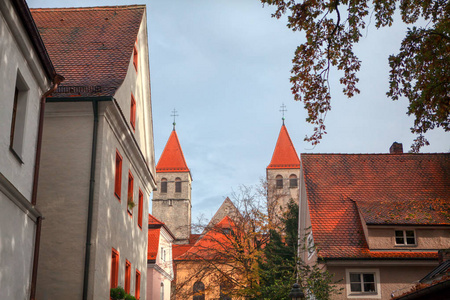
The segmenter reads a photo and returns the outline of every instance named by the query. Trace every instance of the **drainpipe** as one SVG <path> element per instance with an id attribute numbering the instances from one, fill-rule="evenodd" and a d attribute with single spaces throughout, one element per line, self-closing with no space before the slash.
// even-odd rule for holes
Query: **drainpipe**
<path id="1" fill-rule="evenodd" d="M 57 88 L 60 83 L 65 79 L 63 76 L 56 74 L 53 79 L 53 86 L 46 92 L 41 96 L 40 105 L 40 111 L 38 127 L 38 132 L 36 150 L 33 184 L 31 204 L 34 206 L 36 205 L 37 193 L 38 179 L 40 163 L 40 159 L 42 140 L 43 126 L 45 107 L 45 102 L 46 98 L 54 92 Z M 38 216 L 36 226 L 35 240 L 35 244 L 32 273 L 31 284 L 30 299 L 35 300 L 36 288 L 39 251 L 41 228 L 42 216 Z"/>
<path id="2" fill-rule="evenodd" d="M 86 237 L 85 260 L 84 274 L 83 289 L 83 300 L 87 300 L 88 294 L 89 277 L 90 257 L 91 242 L 92 226 L 93 206 L 93 202 L 95 182 L 96 158 L 97 146 L 98 124 L 98 103 L 97 99 L 92 101 L 93 107 L 94 118 L 92 144 L 91 161 L 90 180 L 88 210 L 87 230 Z"/>

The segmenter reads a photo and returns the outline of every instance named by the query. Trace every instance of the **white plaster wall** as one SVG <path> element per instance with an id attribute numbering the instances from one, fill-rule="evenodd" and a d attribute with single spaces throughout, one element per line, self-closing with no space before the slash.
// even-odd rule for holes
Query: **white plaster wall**
<path id="1" fill-rule="evenodd" d="M 33 254 L 34 247 L 35 223 L 4 194 L 0 190 L 0 281 L 1 299 L 13 299 L 22 300 L 29 299 Z"/>
<path id="2" fill-rule="evenodd" d="M 115 97 L 123 113 L 130 128 L 131 92 L 136 100 L 136 123 L 134 135 L 148 164 L 151 168 L 153 174 L 155 170 L 152 114 L 151 99 L 148 49 L 147 28 L 146 19 L 147 21 L 146 12 L 144 14 L 138 34 L 137 42 L 138 56 L 138 69 L 137 73 L 133 63 L 133 51 L 130 52 L 130 62 L 128 68 L 127 74 L 121 86 L 116 92 Z"/>
<path id="3" fill-rule="evenodd" d="M 95 197 L 96 206 L 94 210 L 95 220 L 93 226 L 93 242 L 95 250 L 95 268 L 96 272 L 93 278 L 94 293 L 92 299 L 105 299 L 109 296 L 111 264 L 111 252 L 114 247 L 119 253 L 119 273 L 118 284 L 123 287 L 125 278 L 125 259 L 131 263 L 131 272 L 130 293 L 135 296 L 135 273 L 137 268 L 141 273 L 141 283 L 140 287 L 141 299 L 145 299 L 147 275 L 147 249 L 148 213 L 148 201 L 151 191 L 151 184 L 145 181 L 145 177 L 129 152 L 129 146 L 120 136 L 125 133 L 119 131 L 120 124 L 115 124 L 113 120 L 107 118 L 106 109 L 116 109 L 112 102 L 101 110 L 99 133 L 99 146 L 97 159 L 96 192 Z M 144 194 L 142 230 L 137 224 L 138 214 L 138 206 L 134 207 L 132 217 L 127 210 L 128 176 L 129 170 L 133 174 L 134 180 L 134 201 L 138 203 L 139 187 Z M 122 178 L 121 199 L 120 202 L 114 194 L 116 148 L 122 156 Z"/>
<path id="4" fill-rule="evenodd" d="M 42 223 L 41 242 L 37 286 L 37 298 L 41 300 L 66 299 L 81 299 L 82 296 L 87 216 L 93 121 L 92 103 L 88 102 L 82 103 L 47 103 L 44 125 L 43 142 L 37 205 L 39 209 L 45 217 Z"/>
<path id="5" fill-rule="evenodd" d="M 30 202 L 33 184 L 33 174 L 34 170 L 40 96 L 49 88 L 50 83 L 43 70 L 41 64 L 26 32 L 10 1 L 0 1 L 0 178 L 0 291 L 2 299 L 29 299 L 35 235 L 36 226 L 35 222 L 36 218 L 31 218 L 30 213 L 35 216 L 40 214 L 30 205 L 19 205 L 21 201 Z M 10 149 L 10 136 L 15 87 L 18 71 L 28 87 L 25 114 L 22 152 L 18 153 L 21 159 L 16 157 Z M 5 189 L 15 190 L 13 194 L 1 192 Z"/>
<path id="6" fill-rule="evenodd" d="M 164 276 L 153 268 L 149 267 L 148 270 L 148 277 L 147 284 L 148 288 L 147 293 L 147 300 L 160 300 L 161 298 L 161 283 L 165 284 L 164 285 L 164 300 L 170 300 L 171 285 L 171 281 Z"/>

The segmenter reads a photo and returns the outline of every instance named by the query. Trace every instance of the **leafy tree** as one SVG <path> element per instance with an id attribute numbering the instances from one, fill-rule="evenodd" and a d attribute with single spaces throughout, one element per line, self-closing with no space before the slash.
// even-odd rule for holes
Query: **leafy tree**
<path id="1" fill-rule="evenodd" d="M 418 136 L 411 147 L 413 152 L 418 152 L 421 147 L 429 144 L 424 135 L 427 131 L 440 126 L 446 131 L 450 130 L 450 2 L 449 0 L 300 0 L 261 0 L 261 3 L 276 6 L 276 11 L 272 16 L 278 18 L 288 13 L 287 27 L 295 31 L 304 31 L 307 41 L 298 46 L 295 52 L 291 74 L 292 92 L 296 101 L 302 101 L 308 113 L 307 121 L 315 126 L 312 135 L 304 138 L 315 146 L 326 133 L 324 120 L 331 107 L 329 76 L 332 66 L 343 73 L 340 79 L 344 95 L 351 97 L 360 92 L 357 86 L 358 80 L 357 73 L 360 69 L 361 62 L 352 50 L 359 41 L 363 31 L 374 15 L 376 28 L 391 26 L 394 20 L 393 16 L 397 5 L 404 23 L 413 24 L 422 19 L 427 23 L 425 27 L 413 27 L 409 29 L 402 43 L 399 54 L 389 56 L 390 72 L 390 87 L 387 95 L 394 101 L 404 96 L 410 101 L 407 114 L 415 116 L 414 126 L 410 130 Z"/>

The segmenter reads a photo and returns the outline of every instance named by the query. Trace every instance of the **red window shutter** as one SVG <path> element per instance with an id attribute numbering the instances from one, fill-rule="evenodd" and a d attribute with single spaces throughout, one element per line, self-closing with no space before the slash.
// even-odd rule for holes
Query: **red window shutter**
<path id="1" fill-rule="evenodd" d="M 136 268 L 136 279 L 135 284 L 136 282 L 135 287 L 135 298 L 138 300 L 140 300 L 140 273 Z"/>
<path id="2" fill-rule="evenodd" d="M 121 188 L 122 168 L 122 158 L 119 152 L 116 149 L 116 161 L 115 180 L 115 195 L 119 200 L 120 202 L 121 196 Z"/>
<path id="3" fill-rule="evenodd" d="M 138 70 L 138 56 L 137 45 L 135 44 L 133 51 L 133 64 L 135 68 L 137 74 Z"/>
<path id="4" fill-rule="evenodd" d="M 136 102 L 134 97 L 132 93 L 131 96 L 131 100 L 130 117 L 130 123 L 133 129 L 134 130 L 135 130 L 136 114 Z"/>
<path id="5" fill-rule="evenodd" d="M 132 215 L 132 209 L 130 209 L 130 203 L 134 202 L 133 199 L 133 194 L 134 178 L 131 172 L 132 171 L 129 171 L 128 182 L 128 190 L 127 205 L 127 209 L 130 215 Z"/>
<path id="6" fill-rule="evenodd" d="M 125 282 L 124 286 L 125 292 L 129 294 L 130 292 L 130 285 L 131 267 L 131 263 L 127 260 L 126 259 L 125 274 Z"/>
<path id="7" fill-rule="evenodd" d="M 139 188 L 139 192 L 138 215 L 138 226 L 142 229 L 143 210 L 143 194 L 141 190 Z"/>
<path id="8" fill-rule="evenodd" d="M 118 286 L 118 282 L 119 262 L 119 255 L 118 251 L 113 248 L 112 249 L 111 271 L 111 278 L 110 286 L 111 288 L 115 288 Z"/>

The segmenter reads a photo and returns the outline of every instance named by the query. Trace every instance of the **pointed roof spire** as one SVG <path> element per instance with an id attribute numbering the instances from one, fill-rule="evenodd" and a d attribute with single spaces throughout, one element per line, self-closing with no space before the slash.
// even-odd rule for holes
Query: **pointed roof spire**
<path id="1" fill-rule="evenodd" d="M 156 172 L 191 172 L 187 166 L 176 132 L 174 127 L 163 151 L 156 167 Z"/>
<path id="2" fill-rule="evenodd" d="M 295 168 L 300 168 L 300 161 L 292 142 L 288 133 L 285 125 L 283 124 L 280 131 L 277 142 L 276 146 L 273 153 L 272 159 L 267 169 Z"/>

